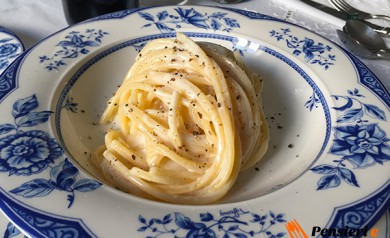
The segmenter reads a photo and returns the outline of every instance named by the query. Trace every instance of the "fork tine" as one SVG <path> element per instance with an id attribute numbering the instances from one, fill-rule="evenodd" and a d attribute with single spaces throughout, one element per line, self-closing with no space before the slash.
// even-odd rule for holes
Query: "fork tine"
<path id="1" fill-rule="evenodd" d="M 338 10 L 347 11 L 343 8 L 345 7 L 337 0 L 336 0 L 331 1 L 335 4 L 336 8 L 340 9 Z"/>
<path id="2" fill-rule="evenodd" d="M 343 6 L 341 7 L 345 10 L 344 11 L 350 12 L 354 11 L 353 10 L 352 6 L 351 6 L 346 2 L 342 0 L 335 0 L 339 2 L 340 6 Z"/>
<path id="3" fill-rule="evenodd" d="M 347 2 L 344 0 L 329 0 L 330 3 L 339 10 L 343 11 L 348 14 L 355 17 L 362 19 L 377 19 L 375 18 L 381 19 L 390 20 L 390 16 L 386 15 L 380 15 L 374 14 L 374 15 L 360 10 L 352 6 Z"/>
<path id="4" fill-rule="evenodd" d="M 341 10 L 342 10 L 342 8 L 339 4 L 338 1 L 334 0 L 329 0 L 329 1 L 336 9 Z"/>
<path id="5" fill-rule="evenodd" d="M 367 13 L 355 8 L 352 6 L 347 2 L 343 0 L 329 0 L 329 1 L 332 5 L 338 9 L 347 13 L 348 14 L 353 15 L 357 15 L 361 18 L 365 18 L 371 16 L 369 13 Z"/>

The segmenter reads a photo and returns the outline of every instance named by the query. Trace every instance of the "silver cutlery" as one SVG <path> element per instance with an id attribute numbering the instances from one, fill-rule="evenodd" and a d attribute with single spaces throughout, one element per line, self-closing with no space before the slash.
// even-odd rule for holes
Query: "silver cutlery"
<path id="1" fill-rule="evenodd" d="M 343 0 L 329 0 L 330 3 L 337 9 L 346 13 L 359 19 L 366 19 L 364 20 L 371 19 L 382 19 L 389 20 L 390 22 L 390 16 L 378 14 L 371 14 L 360 10 L 353 7 L 345 1 Z"/>
<path id="2" fill-rule="evenodd" d="M 379 56 L 385 56 L 390 57 L 390 48 L 387 47 L 385 42 L 383 38 L 376 32 L 371 28 L 365 24 L 360 21 L 356 20 L 348 20 L 345 25 L 344 27 L 344 31 L 352 37 L 358 41 L 369 50 L 375 53 Z"/>
<path id="3" fill-rule="evenodd" d="M 349 14 L 343 11 L 339 10 L 336 9 L 311 0 L 300 0 L 304 3 L 320 10 L 333 16 L 343 20 L 346 21 L 350 19 L 355 19 L 358 17 Z M 365 19 L 359 19 L 363 22 L 380 34 L 384 36 L 390 36 L 390 27 L 385 27 L 377 25 L 368 21 L 363 20 Z"/>
<path id="4" fill-rule="evenodd" d="M 382 37 L 370 27 L 358 20 L 348 20 L 343 28 L 343 31 L 337 30 L 337 33 L 340 39 L 347 49 L 356 55 L 366 59 L 390 59 L 390 49 L 386 45 Z"/>
<path id="5" fill-rule="evenodd" d="M 390 57 L 386 57 L 385 55 L 378 55 L 378 54 L 371 51 L 366 48 L 358 41 L 346 33 L 340 30 L 337 30 L 337 32 L 338 36 L 343 44 L 350 52 L 359 57 L 371 60 L 378 60 L 382 58 L 385 59 L 390 59 Z"/>

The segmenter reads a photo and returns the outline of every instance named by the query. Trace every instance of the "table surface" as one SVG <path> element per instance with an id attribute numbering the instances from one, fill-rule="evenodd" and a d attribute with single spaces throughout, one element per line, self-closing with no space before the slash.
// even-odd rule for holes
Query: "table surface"
<path id="1" fill-rule="evenodd" d="M 42 0 L 38 1 L 22 0 L 1 0 L 0 9 L 0 25 L 11 30 L 20 37 L 27 49 L 41 40 L 55 32 L 68 26 L 64 14 L 61 0 Z M 297 0 L 244 0 L 240 3 L 234 4 L 224 4 L 224 6 L 240 8 L 247 10 L 256 11 L 295 23 L 315 32 L 341 45 L 341 43 L 336 33 L 336 29 L 341 29 L 345 22 L 311 7 Z M 372 13 L 390 15 L 390 0 L 347 0 L 354 6 Z M 390 89 L 390 69 L 388 60 L 369 60 L 361 59 L 378 77 L 387 88 Z M 175 4 L 214 5 L 223 5 L 210 0 L 139 0 L 141 7 L 146 6 Z M 331 6 L 327 0 L 313 0 L 326 5 Z M 390 38 L 386 41 L 390 47 Z M 390 21 L 384 23 L 390 26 Z"/>
<path id="2" fill-rule="evenodd" d="M 22 41 L 27 49 L 50 35 L 68 26 L 64 14 L 61 0 L 42 0 L 38 1 L 22 0 L 1 0 L 0 9 L 0 25 L 7 28 L 15 33 Z M 336 29 L 341 29 L 345 22 L 342 20 L 321 12 L 297 0 L 245 0 L 240 3 L 224 5 L 225 6 L 260 12 L 269 15 L 294 23 L 316 32 L 340 45 L 342 45 L 336 33 Z M 390 0 L 348 0 L 349 3 L 355 7 L 372 13 L 390 15 Z M 369 60 L 361 59 L 378 77 L 389 91 L 390 89 L 390 61 L 382 60 Z M 140 6 L 167 5 L 179 4 L 206 5 L 223 5 L 210 0 L 140 0 Z M 18 233 L 12 226 L 7 226 L 8 222 L 5 217 L 0 215 L 0 238 L 4 233 L 4 237 L 23 237 L 23 235 Z M 380 221 L 385 226 L 389 226 L 390 212 Z M 327 0 L 314 0 L 317 2 L 330 6 Z M 390 27 L 390 22 L 381 22 L 381 24 L 388 24 Z M 386 40 L 389 47 L 390 38 Z"/>

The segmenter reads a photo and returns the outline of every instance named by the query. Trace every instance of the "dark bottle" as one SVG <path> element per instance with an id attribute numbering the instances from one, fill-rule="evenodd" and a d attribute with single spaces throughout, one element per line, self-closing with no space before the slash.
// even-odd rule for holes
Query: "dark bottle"
<path id="1" fill-rule="evenodd" d="M 65 15 L 67 22 L 71 25 L 84 20 L 109 13 L 132 8 L 138 8 L 139 4 L 138 0 L 62 0 L 63 7 Z"/>

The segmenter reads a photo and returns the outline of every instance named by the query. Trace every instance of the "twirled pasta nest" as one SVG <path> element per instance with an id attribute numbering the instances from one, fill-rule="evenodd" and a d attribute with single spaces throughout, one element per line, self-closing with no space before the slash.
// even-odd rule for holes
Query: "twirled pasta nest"
<path id="1" fill-rule="evenodd" d="M 210 43 L 196 43 L 180 32 L 176 39 L 166 38 L 154 40 L 148 43 L 137 56 L 136 61 L 129 71 L 124 81 L 115 94 L 109 101 L 101 120 L 105 124 L 112 124 L 112 129 L 107 132 L 104 146 L 98 150 L 93 162 L 102 173 L 107 182 L 126 192 L 149 197 L 172 203 L 189 204 L 204 204 L 216 201 L 226 194 L 233 185 L 240 171 L 252 166 L 263 157 L 267 149 L 269 134 L 262 107 L 261 93 L 262 83 L 257 75 L 248 73 L 239 57 L 223 47 Z"/>

